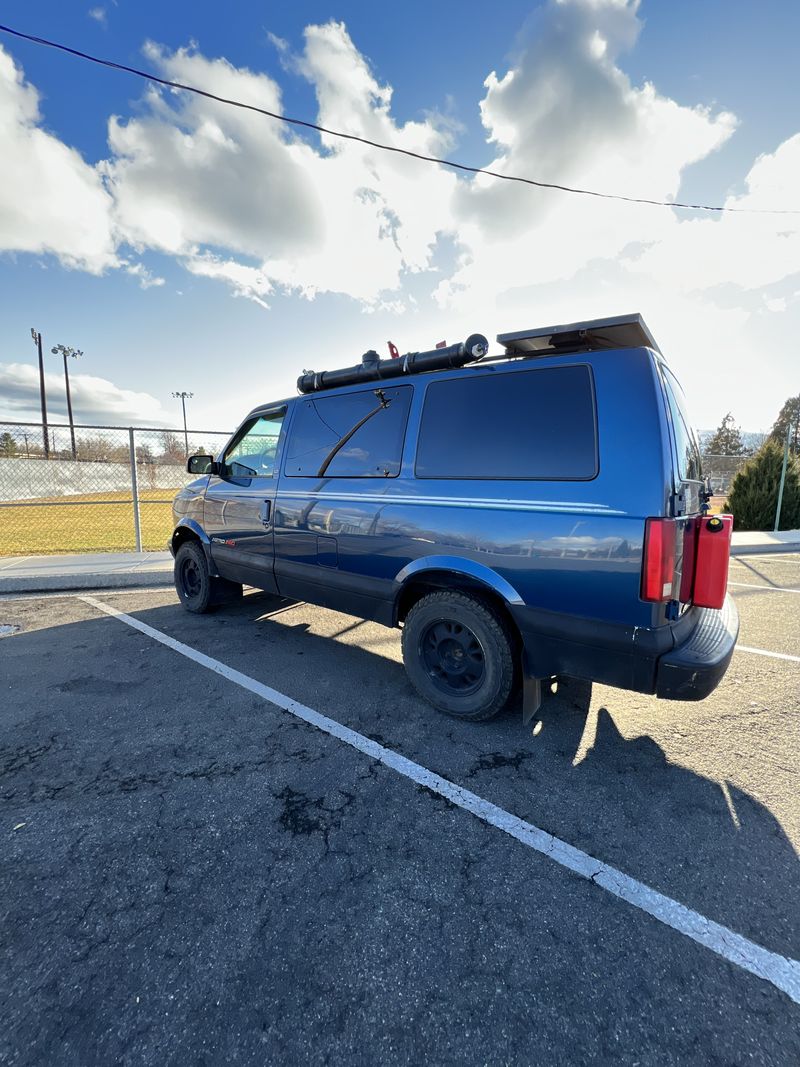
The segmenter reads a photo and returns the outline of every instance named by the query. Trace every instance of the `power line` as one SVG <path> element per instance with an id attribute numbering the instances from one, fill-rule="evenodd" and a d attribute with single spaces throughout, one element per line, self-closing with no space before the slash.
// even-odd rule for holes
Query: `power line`
<path id="1" fill-rule="evenodd" d="M 610 200 L 687 210 L 698 210 L 728 213 L 787 215 L 800 215 L 800 209 L 768 209 L 740 208 L 661 200 L 608 193 L 502 173 L 485 168 L 476 167 L 371 140 L 357 135 L 329 129 L 311 122 L 277 113 L 238 100 L 222 97 L 194 86 L 169 80 L 124 64 L 92 55 L 65 45 L 0 24 L 0 31 L 41 46 L 45 46 L 111 69 L 128 73 L 150 82 L 174 89 L 186 91 L 211 100 L 261 114 L 287 124 L 312 130 L 322 134 L 356 142 L 381 150 L 448 167 L 463 172 L 486 175 L 501 180 L 570 193 Z"/>

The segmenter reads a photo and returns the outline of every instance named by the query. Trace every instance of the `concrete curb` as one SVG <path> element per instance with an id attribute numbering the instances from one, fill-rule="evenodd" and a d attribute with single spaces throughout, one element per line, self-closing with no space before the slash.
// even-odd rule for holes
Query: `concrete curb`
<path id="1" fill-rule="evenodd" d="M 772 544 L 757 545 L 732 546 L 731 553 L 732 557 L 747 555 L 762 555 L 788 553 L 800 553 L 800 543 Z"/>
<path id="2" fill-rule="evenodd" d="M 102 573 L 4 576 L 0 576 L 0 596 L 7 594 L 90 590 L 94 589 L 145 588 L 167 587 L 173 585 L 173 575 L 171 567 L 169 570 L 149 571 L 114 571 Z"/>

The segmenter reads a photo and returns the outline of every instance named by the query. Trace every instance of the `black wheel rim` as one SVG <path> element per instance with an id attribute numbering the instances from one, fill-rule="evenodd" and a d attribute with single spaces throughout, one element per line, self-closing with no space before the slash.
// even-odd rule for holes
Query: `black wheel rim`
<path id="1" fill-rule="evenodd" d="M 182 561 L 180 569 L 180 576 L 181 586 L 185 596 L 190 600 L 199 596 L 202 590 L 202 575 L 200 567 L 195 559 L 189 557 Z"/>
<path id="2" fill-rule="evenodd" d="M 420 655 L 426 671 L 436 687 L 450 695 L 469 696 L 478 690 L 483 682 L 486 671 L 484 650 L 475 634 L 463 624 L 450 620 L 439 620 L 428 625 L 422 634 L 420 641 Z"/>

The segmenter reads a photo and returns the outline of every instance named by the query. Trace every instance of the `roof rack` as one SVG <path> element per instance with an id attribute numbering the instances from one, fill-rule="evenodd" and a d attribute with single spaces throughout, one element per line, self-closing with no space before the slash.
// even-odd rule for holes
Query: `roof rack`
<path id="1" fill-rule="evenodd" d="M 631 314 L 501 334 L 496 339 L 505 348 L 505 358 L 519 356 L 542 356 L 573 352 L 640 347 L 648 347 L 661 354 L 660 349 L 640 314 Z"/>

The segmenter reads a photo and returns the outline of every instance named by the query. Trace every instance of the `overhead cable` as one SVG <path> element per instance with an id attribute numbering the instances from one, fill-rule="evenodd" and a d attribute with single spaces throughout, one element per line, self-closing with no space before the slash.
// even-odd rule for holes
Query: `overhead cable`
<path id="1" fill-rule="evenodd" d="M 324 135 L 360 143 L 376 149 L 447 167 L 461 172 L 484 175 L 500 180 L 568 193 L 610 200 L 685 210 L 724 213 L 785 215 L 800 215 L 800 209 L 749 208 L 702 204 L 628 196 L 554 183 L 473 166 L 373 140 L 354 134 L 327 128 L 309 121 L 274 112 L 239 100 L 223 97 L 195 86 L 173 81 L 133 67 L 93 55 L 66 45 L 0 24 L 0 31 L 41 46 L 51 48 L 104 67 L 123 72 L 162 86 L 191 93 L 224 104 L 257 113 L 289 125 L 309 129 Z"/>

